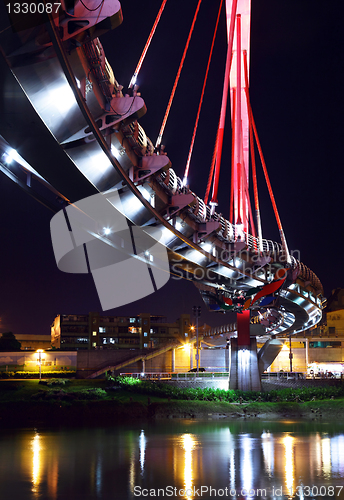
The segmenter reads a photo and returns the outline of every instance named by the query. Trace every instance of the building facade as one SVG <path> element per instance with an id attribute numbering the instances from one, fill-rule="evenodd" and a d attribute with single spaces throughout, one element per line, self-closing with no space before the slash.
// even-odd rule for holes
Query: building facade
<path id="1" fill-rule="evenodd" d="M 21 344 L 20 350 L 32 350 L 34 351 L 38 349 L 45 349 L 43 350 L 51 349 L 51 335 L 29 334 L 16 334 L 15 337 L 17 341 Z M 0 338 L 2 335 L 0 332 Z"/>
<path id="2" fill-rule="evenodd" d="M 168 323 L 166 317 L 143 313 L 136 316 L 101 316 L 97 311 L 84 315 L 58 314 L 51 327 L 51 343 L 53 347 L 66 350 L 79 349 L 141 349 L 159 347 L 174 340 L 185 341 L 190 337 L 190 314 L 184 314 L 174 323 Z"/>

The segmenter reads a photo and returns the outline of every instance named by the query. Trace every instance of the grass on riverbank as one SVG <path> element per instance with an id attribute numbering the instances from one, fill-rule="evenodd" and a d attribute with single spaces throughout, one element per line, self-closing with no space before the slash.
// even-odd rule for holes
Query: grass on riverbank
<path id="1" fill-rule="evenodd" d="M 32 380 L 31 379 L 18 381 L 0 381 L 0 402 L 29 401 L 51 401 L 55 400 L 72 402 L 74 400 L 111 400 L 115 399 L 122 403 L 133 402 L 133 401 L 145 404 L 156 401 L 167 401 L 169 397 L 149 396 L 142 394 L 134 394 L 125 388 L 121 389 L 116 389 L 110 386 L 106 380 L 66 380 L 64 384 L 59 381 L 55 384 L 49 385 L 51 381 L 44 381 L 40 384 L 38 380 Z"/>
<path id="2" fill-rule="evenodd" d="M 311 401 L 285 401 L 265 402 L 257 400 L 245 401 L 241 400 L 229 402 L 220 400 L 174 399 L 169 395 L 163 394 L 161 388 L 159 395 L 147 394 L 123 387 L 109 385 L 106 380 L 72 380 L 52 386 L 40 384 L 38 380 L 24 380 L 22 381 L 0 381 L 0 428 L 12 427 L 69 426 L 112 425 L 116 422 L 138 421 L 149 419 L 171 418 L 202 419 L 253 419 L 258 418 L 266 420 L 281 419 L 299 419 L 316 420 L 320 418 L 331 420 L 342 418 L 344 410 L 344 397 L 333 399 L 323 399 Z"/>
<path id="3" fill-rule="evenodd" d="M 109 382 L 116 386 L 126 389 L 135 393 L 155 396 L 166 397 L 176 400 L 225 401 L 229 403 L 248 402 L 256 401 L 259 402 L 299 402 L 344 397 L 344 383 L 336 386 L 304 387 L 294 387 L 272 390 L 264 392 L 250 391 L 228 390 L 209 388 L 197 388 L 191 386 L 187 388 L 183 388 L 167 383 L 146 381 L 126 376 L 115 378 L 109 376 Z"/>
<path id="4" fill-rule="evenodd" d="M 333 399 L 344 398 L 344 385 L 321 387 L 288 388 L 263 392 L 224 390 L 208 388 L 179 388 L 167 383 L 143 381 L 127 377 L 119 377 L 111 380 L 99 379 L 95 380 L 81 379 L 63 379 L 31 380 L 0 381 L 0 401 L 25 401 L 58 399 L 71 401 L 76 400 L 103 400 L 134 401 L 148 403 L 155 401 L 205 401 L 221 403 L 222 402 L 234 404 L 249 403 L 260 403 L 268 407 L 268 403 L 281 403 L 286 402 L 303 403 Z"/>

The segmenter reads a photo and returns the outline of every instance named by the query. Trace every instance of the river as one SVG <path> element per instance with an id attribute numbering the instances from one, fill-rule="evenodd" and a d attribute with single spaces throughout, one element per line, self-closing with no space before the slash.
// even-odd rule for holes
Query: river
<path id="1" fill-rule="evenodd" d="M 182 420 L 169 420 L 141 425 L 120 426 L 103 428 L 44 430 L 30 429 L 0 432 L 0 498 L 5 500 L 59 500 L 118 499 L 123 500 L 139 498 L 175 498 L 184 500 L 220 498 L 283 500 L 281 499 L 344 499 L 344 424 L 318 421 L 307 422 L 285 421 L 262 422 L 257 420 L 227 421 L 211 420 L 211 415 L 208 421 Z"/>

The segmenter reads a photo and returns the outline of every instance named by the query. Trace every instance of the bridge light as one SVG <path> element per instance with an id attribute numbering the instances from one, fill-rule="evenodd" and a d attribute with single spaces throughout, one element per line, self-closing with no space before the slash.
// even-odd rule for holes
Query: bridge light
<path id="1" fill-rule="evenodd" d="M 72 90 L 67 83 L 62 85 L 58 86 L 53 90 L 48 93 L 50 101 L 55 107 L 58 110 L 63 114 L 67 113 L 72 107 L 77 105 L 76 100 L 74 94 Z"/>
<path id="2" fill-rule="evenodd" d="M 4 157 L 4 161 L 8 164 L 11 164 L 13 160 L 18 161 L 19 157 L 17 151 L 11 148 L 2 156 Z"/>
<path id="3" fill-rule="evenodd" d="M 207 252 L 210 252 L 212 247 L 213 246 L 209 243 L 204 243 L 201 246 L 203 247 L 201 248 Z"/>
<path id="4" fill-rule="evenodd" d="M 92 165 L 93 169 L 101 173 L 104 173 L 110 168 L 111 164 L 109 159 L 103 151 L 100 151 L 92 156 Z"/>
<path id="5" fill-rule="evenodd" d="M 104 227 L 103 230 L 105 235 L 107 235 L 111 234 L 111 229 L 107 227 Z"/>
<path id="6" fill-rule="evenodd" d="M 132 88 L 136 83 L 137 79 L 137 75 L 135 72 L 131 79 L 129 86 L 129 88 Z"/>
<path id="7" fill-rule="evenodd" d="M 147 189 L 143 186 L 139 186 L 137 187 L 138 189 L 146 200 L 150 202 L 151 200 L 151 195 Z"/>

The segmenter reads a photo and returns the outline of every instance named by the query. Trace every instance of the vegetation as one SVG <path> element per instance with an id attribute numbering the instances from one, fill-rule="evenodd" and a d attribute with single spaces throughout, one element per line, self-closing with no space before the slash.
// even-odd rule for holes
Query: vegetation
<path id="1" fill-rule="evenodd" d="M 189 388 L 183 389 L 165 383 L 142 381 L 128 377 L 121 377 L 114 379 L 81 380 L 61 378 L 51 378 L 40 381 L 32 379 L 0 381 L 0 428 L 8 427 L 57 426 L 73 426 L 112 425 L 116 422 L 164 418 L 216 418 L 243 419 L 260 417 L 266 419 L 342 419 L 344 406 L 343 386 L 336 387 L 297 389 L 287 389 L 265 393 L 261 393 Z"/>
<path id="2" fill-rule="evenodd" d="M 254 401 L 261 402 L 299 402 L 344 397 L 344 385 L 337 386 L 317 387 L 288 388 L 266 392 L 247 391 L 247 392 L 240 391 L 205 388 L 181 388 L 171 385 L 165 383 L 145 381 L 130 377 L 108 377 L 113 384 L 133 392 L 137 393 L 182 400 L 215 401 L 222 401 L 231 403 L 250 402 Z"/>

